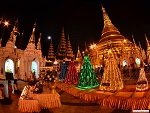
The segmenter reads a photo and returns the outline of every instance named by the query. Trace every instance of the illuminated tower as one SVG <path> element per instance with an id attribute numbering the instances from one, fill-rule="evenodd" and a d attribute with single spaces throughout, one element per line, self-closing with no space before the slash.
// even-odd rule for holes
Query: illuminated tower
<path id="1" fill-rule="evenodd" d="M 15 22 L 14 28 L 13 29 L 10 35 L 9 40 L 10 41 L 12 41 L 14 45 L 15 49 L 17 47 L 15 45 L 17 36 L 19 36 L 18 27 L 18 18 Z"/>
<path id="2" fill-rule="evenodd" d="M 28 51 L 29 49 L 32 50 L 36 49 L 35 42 L 35 33 L 36 25 L 36 21 L 33 26 L 33 29 L 30 37 L 29 42 L 26 48 Z"/>
<path id="3" fill-rule="evenodd" d="M 147 51 L 146 49 L 147 55 L 147 59 L 149 65 L 150 62 L 150 46 L 149 41 L 147 36 L 145 34 L 146 41 Z"/>
<path id="4" fill-rule="evenodd" d="M 50 40 L 50 45 L 47 58 L 48 58 L 48 60 L 54 61 L 55 60 L 54 49 L 53 47 L 52 38 Z"/>
<path id="5" fill-rule="evenodd" d="M 76 61 L 81 62 L 82 62 L 82 58 L 83 59 L 78 45 L 78 49 L 76 57 Z"/>
<path id="6" fill-rule="evenodd" d="M 112 50 L 110 49 L 108 52 L 108 58 L 104 68 L 104 72 L 102 78 L 102 80 L 99 88 L 100 90 L 113 91 L 120 90 L 124 87 L 122 75 L 120 69 L 119 70 L 118 65 L 115 57 Z"/>
<path id="7" fill-rule="evenodd" d="M 78 49 L 75 62 L 77 63 L 76 67 L 78 72 L 80 72 L 82 64 L 82 61 L 83 59 L 78 45 Z"/>
<path id="8" fill-rule="evenodd" d="M 17 36 L 19 35 L 18 28 L 18 18 L 15 22 L 15 24 L 13 30 L 14 34 L 13 39 L 14 46 L 15 45 Z"/>
<path id="9" fill-rule="evenodd" d="M 57 53 L 57 59 L 58 59 L 62 60 L 66 58 L 66 48 L 67 50 L 66 45 L 66 41 L 64 31 L 64 27 L 62 27 L 62 30 L 60 42 L 58 46 Z"/>
<path id="10" fill-rule="evenodd" d="M 41 40 L 42 34 L 40 32 L 40 35 L 38 39 L 37 48 L 37 50 L 41 50 Z"/>
<path id="11" fill-rule="evenodd" d="M 72 59 L 74 57 L 72 48 L 69 37 L 69 34 L 68 34 L 67 47 L 66 53 L 67 59 Z"/>
<path id="12" fill-rule="evenodd" d="M 32 33 L 30 38 L 29 43 L 31 43 L 35 44 L 35 34 L 36 22 L 34 24 Z"/>

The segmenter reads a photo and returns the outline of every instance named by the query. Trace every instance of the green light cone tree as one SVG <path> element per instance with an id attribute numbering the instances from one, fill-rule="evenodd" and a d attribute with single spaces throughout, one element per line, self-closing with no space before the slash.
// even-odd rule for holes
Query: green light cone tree
<path id="1" fill-rule="evenodd" d="M 89 58 L 88 55 L 85 55 L 84 58 L 84 63 L 83 63 L 81 71 L 79 75 L 80 77 L 78 83 L 78 88 L 84 89 L 88 89 L 97 87 L 99 84 L 99 83 L 96 77 L 96 74 L 93 68 Z"/>

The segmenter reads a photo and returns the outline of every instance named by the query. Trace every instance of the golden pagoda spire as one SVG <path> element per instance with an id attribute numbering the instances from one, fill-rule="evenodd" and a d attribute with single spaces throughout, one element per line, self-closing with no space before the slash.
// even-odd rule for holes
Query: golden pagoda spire
<path id="1" fill-rule="evenodd" d="M 9 40 L 12 41 L 13 41 L 14 45 L 15 45 L 17 35 L 19 34 L 18 29 L 18 18 L 15 22 L 15 24 L 13 29 L 11 33 L 10 32 L 10 36 Z"/>
<path id="2" fill-rule="evenodd" d="M 29 42 L 31 43 L 35 43 L 35 33 L 36 23 L 35 21 L 33 28 L 33 29 Z"/>
<path id="3" fill-rule="evenodd" d="M 140 52 L 142 52 L 142 49 L 140 41 L 139 40 L 139 44 Z"/>
<path id="4" fill-rule="evenodd" d="M 41 41 L 42 33 L 40 33 L 38 40 L 37 46 L 37 50 L 41 50 Z"/>
<path id="5" fill-rule="evenodd" d="M 104 7 L 102 6 L 103 15 L 104 23 L 104 27 L 102 33 L 102 37 L 103 35 L 104 34 L 111 31 L 112 32 L 113 31 L 117 32 L 117 35 L 119 33 L 120 34 L 119 30 L 113 25 L 107 13 L 106 12 Z M 115 32 L 115 34 L 116 34 L 116 33 Z"/>
<path id="6" fill-rule="evenodd" d="M 48 54 L 48 56 L 47 56 L 49 60 L 54 61 L 55 61 L 54 48 L 53 49 L 52 37 L 50 40 L 50 44 Z"/>
<path id="7" fill-rule="evenodd" d="M 15 23 L 13 30 L 15 32 L 13 33 L 18 32 L 18 18 L 15 22 Z"/>
<path id="8" fill-rule="evenodd" d="M 145 36 L 147 45 L 147 49 L 149 46 L 149 42 L 147 37 L 145 33 Z"/>
<path id="9" fill-rule="evenodd" d="M 81 61 L 82 60 L 82 56 L 79 48 L 79 44 L 78 47 L 78 49 L 76 57 L 76 60 Z"/>
<path id="10" fill-rule="evenodd" d="M 67 46 L 66 51 L 66 56 L 68 59 L 72 59 L 74 56 L 71 43 L 69 37 L 69 32 L 68 35 L 67 45 L 66 48 Z"/>
<path id="11" fill-rule="evenodd" d="M 136 43 L 134 39 L 134 38 L 133 34 L 132 36 L 134 47 L 136 47 Z"/>

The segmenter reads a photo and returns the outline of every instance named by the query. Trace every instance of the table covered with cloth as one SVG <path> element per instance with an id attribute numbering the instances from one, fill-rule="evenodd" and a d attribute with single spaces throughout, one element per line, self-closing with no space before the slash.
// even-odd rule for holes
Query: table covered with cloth
<path id="1" fill-rule="evenodd" d="M 60 99 L 60 95 L 57 93 L 53 93 L 49 94 L 33 94 L 30 96 L 34 97 L 32 98 L 38 101 L 40 106 L 40 108 L 44 109 L 45 108 L 54 108 L 62 106 L 61 105 Z"/>
<path id="2" fill-rule="evenodd" d="M 44 93 L 44 92 L 40 94 L 30 94 L 28 95 L 29 99 L 24 99 L 20 97 L 18 103 L 18 109 L 22 112 L 39 112 L 42 110 L 40 109 L 53 108 L 60 107 L 61 105 L 60 99 L 60 95 L 57 93 Z"/>

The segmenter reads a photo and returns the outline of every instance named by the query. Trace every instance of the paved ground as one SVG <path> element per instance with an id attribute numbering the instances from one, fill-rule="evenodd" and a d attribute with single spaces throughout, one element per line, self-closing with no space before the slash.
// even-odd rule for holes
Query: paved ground
<path id="1" fill-rule="evenodd" d="M 115 109 L 106 107 L 101 107 L 101 106 L 94 103 L 89 103 L 85 101 L 75 97 L 65 92 L 60 90 L 61 89 L 57 89 L 57 91 L 60 95 L 61 103 L 62 104 L 61 107 L 57 108 L 49 109 L 40 110 L 42 111 L 39 113 L 130 113 L 130 111 L 120 110 Z M 12 105 L 0 105 L 0 113 L 20 113 L 22 112 L 18 111 L 18 99 L 19 97 L 13 101 Z M 24 89 L 23 88 L 27 83 L 22 81 L 18 81 L 19 87 L 20 89 Z M 1 82 L 4 83 L 6 85 L 7 85 L 7 81 L 1 80 L 0 79 L 0 84 Z"/>

